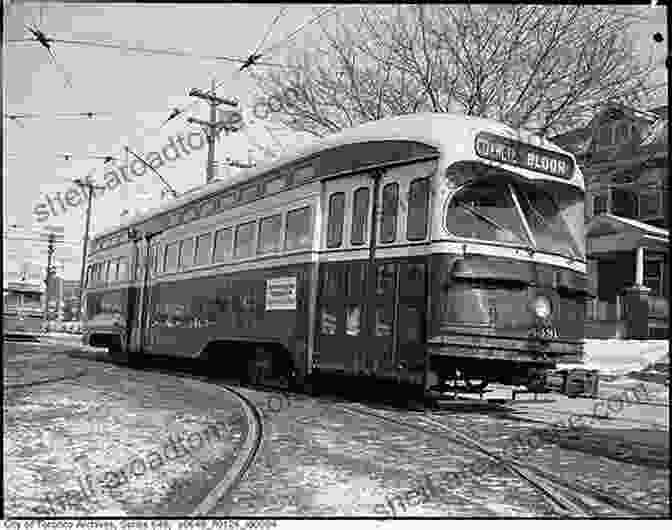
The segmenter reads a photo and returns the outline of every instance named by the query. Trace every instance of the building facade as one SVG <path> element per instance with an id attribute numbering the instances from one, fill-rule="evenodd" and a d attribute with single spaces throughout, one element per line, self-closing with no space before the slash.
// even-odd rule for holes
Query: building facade
<path id="1" fill-rule="evenodd" d="M 588 267 L 596 298 L 587 303 L 587 337 L 602 338 L 669 338 L 669 173 L 668 106 L 660 107 L 645 111 L 611 103 L 598 112 L 587 126 L 551 139 L 575 154 L 586 179 L 586 199 Z"/>
<path id="2" fill-rule="evenodd" d="M 49 319 L 68 322 L 79 320 L 79 280 L 65 280 L 55 275 L 50 278 L 49 293 Z"/>
<path id="3" fill-rule="evenodd" d="M 3 286 L 3 334 L 16 332 L 25 333 L 39 333 L 41 329 L 43 321 L 43 296 L 44 288 L 37 284 L 24 281 L 9 282 Z"/>

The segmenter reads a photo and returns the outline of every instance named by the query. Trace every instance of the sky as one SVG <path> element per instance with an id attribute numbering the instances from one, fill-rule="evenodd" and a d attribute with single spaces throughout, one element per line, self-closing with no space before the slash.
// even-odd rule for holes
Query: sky
<path id="1" fill-rule="evenodd" d="M 173 108 L 197 102 L 184 116 L 208 120 L 207 105 L 187 95 L 191 88 L 207 89 L 214 78 L 220 84 L 217 95 L 240 100 L 243 113 L 248 118 L 247 134 L 237 133 L 221 139 L 216 146 L 216 160 L 262 160 L 265 155 L 247 139 L 265 147 L 278 148 L 268 128 L 285 148 L 311 140 L 306 135 L 295 135 L 270 119 L 266 122 L 251 117 L 252 101 L 259 93 L 249 73 L 238 73 L 238 64 L 190 57 L 137 53 L 129 50 L 51 43 L 57 61 L 70 77 L 70 86 L 66 85 L 66 75 L 50 59 L 46 49 L 36 42 L 11 43 L 6 41 L 31 38 L 26 26 L 35 26 L 53 39 L 122 43 L 134 47 L 181 50 L 200 55 L 246 57 L 256 50 L 276 16 L 282 12 L 261 50 L 280 44 L 266 60 L 280 62 L 288 45 L 284 39 L 315 16 L 315 10 L 327 7 L 302 4 L 136 4 L 21 2 L 4 0 L 3 71 L 3 114 L 37 114 L 41 116 L 19 121 L 3 119 L 3 281 L 16 281 L 23 269 L 36 284 L 43 278 L 47 259 L 45 243 L 15 239 L 36 236 L 47 226 L 63 227 L 63 243 L 58 243 L 54 261 L 60 277 L 79 279 L 86 207 L 68 206 L 38 223 L 35 207 L 73 188 L 72 179 L 93 173 L 94 182 L 105 184 L 103 161 L 88 157 L 113 155 L 124 160 L 123 145 L 142 155 L 162 149 L 177 133 L 199 130 L 180 116 L 158 130 Z M 149 172 L 122 184 L 93 202 L 91 230 L 94 234 L 121 222 L 124 209 L 133 214 L 161 204 L 163 186 L 159 178 Z M 162 166 L 158 171 L 180 193 L 205 183 L 207 147 Z M 649 20 L 635 28 L 635 42 L 644 58 L 652 53 L 662 61 L 668 44 L 654 44 L 651 35 L 658 30 L 667 37 L 665 7 L 639 8 Z M 319 32 L 318 24 L 309 24 L 297 34 L 297 40 Z M 62 113 L 109 113 L 91 118 L 55 116 Z M 667 75 L 662 67 L 661 80 Z M 225 178 L 224 168 L 218 175 Z"/>

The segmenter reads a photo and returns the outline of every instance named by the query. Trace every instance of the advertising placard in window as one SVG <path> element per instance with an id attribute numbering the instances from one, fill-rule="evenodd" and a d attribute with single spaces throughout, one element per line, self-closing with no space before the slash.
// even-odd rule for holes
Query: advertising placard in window
<path id="1" fill-rule="evenodd" d="M 266 280 L 266 291 L 265 298 L 267 311 L 276 310 L 296 310 L 296 277 L 280 277 Z"/>

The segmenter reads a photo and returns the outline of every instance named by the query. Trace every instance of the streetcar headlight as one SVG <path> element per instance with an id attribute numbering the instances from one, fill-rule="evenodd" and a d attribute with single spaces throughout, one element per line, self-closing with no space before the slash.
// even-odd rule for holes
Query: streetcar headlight
<path id="1" fill-rule="evenodd" d="M 552 308 L 550 301 L 547 297 L 539 296 L 534 301 L 533 306 L 533 310 L 535 314 L 538 318 L 543 319 L 547 318 L 551 314 Z"/>

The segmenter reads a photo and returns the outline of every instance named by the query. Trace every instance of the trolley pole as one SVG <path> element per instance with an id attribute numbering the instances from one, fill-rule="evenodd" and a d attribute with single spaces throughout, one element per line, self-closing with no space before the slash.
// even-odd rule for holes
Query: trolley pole
<path id="1" fill-rule="evenodd" d="M 193 89 L 189 92 L 189 96 L 205 100 L 209 103 L 210 109 L 210 121 L 205 121 L 192 118 L 188 118 L 188 123 L 195 123 L 201 125 L 205 132 L 208 143 L 208 156 L 206 170 L 206 183 L 211 182 L 215 177 L 214 171 L 215 153 L 215 142 L 218 130 L 222 127 L 223 123 L 217 122 L 217 107 L 221 105 L 226 105 L 235 107 L 239 104 L 235 100 L 220 98 L 215 95 L 215 83 L 213 79 L 211 93 L 205 93 L 197 89 Z"/>

